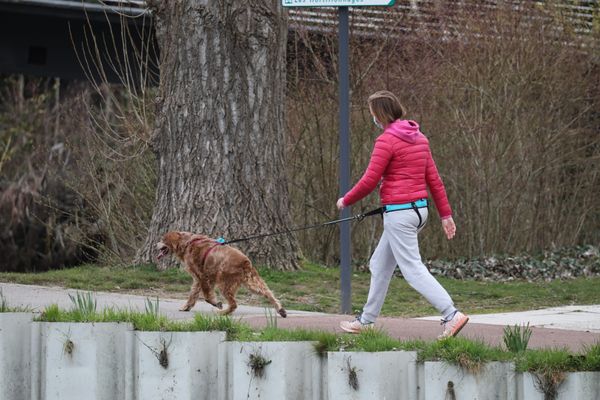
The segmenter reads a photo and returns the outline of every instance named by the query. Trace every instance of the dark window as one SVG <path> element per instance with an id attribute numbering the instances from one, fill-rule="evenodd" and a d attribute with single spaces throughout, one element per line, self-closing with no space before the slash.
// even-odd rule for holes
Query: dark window
<path id="1" fill-rule="evenodd" d="M 28 54 L 28 63 L 35 65 L 45 65 L 47 58 L 47 50 L 45 47 L 37 46 L 30 46 Z"/>

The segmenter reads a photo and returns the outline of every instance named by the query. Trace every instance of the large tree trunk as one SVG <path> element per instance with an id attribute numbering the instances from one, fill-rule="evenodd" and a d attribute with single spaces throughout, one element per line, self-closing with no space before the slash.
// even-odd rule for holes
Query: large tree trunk
<path id="1" fill-rule="evenodd" d="M 230 239 L 266 232 L 282 230 L 289 226 L 288 193 L 285 177 L 284 150 L 284 108 L 286 27 L 284 11 L 277 0 L 207 0 L 174 0 L 170 1 L 148 1 L 155 12 L 157 36 L 161 54 L 161 74 L 155 137 L 152 144 L 158 159 L 158 181 L 155 207 L 147 238 L 137 257 L 141 263 L 153 260 L 155 244 L 167 230 L 187 230 Z M 257 264 L 288 270 L 298 268 L 298 248 L 293 235 L 281 235 L 270 238 L 239 243 L 239 247 Z"/>

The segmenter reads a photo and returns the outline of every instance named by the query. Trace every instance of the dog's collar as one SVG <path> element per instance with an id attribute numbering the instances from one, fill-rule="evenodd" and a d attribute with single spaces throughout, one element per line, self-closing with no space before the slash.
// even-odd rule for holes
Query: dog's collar
<path id="1" fill-rule="evenodd" d="M 214 244 L 210 246 L 206 252 L 204 254 L 202 258 L 202 265 L 204 266 L 206 258 L 215 247 L 224 244 L 222 243 L 209 238 L 196 238 L 189 242 L 188 246 L 189 246 L 197 242 L 198 244 L 209 242 L 213 242 Z"/>

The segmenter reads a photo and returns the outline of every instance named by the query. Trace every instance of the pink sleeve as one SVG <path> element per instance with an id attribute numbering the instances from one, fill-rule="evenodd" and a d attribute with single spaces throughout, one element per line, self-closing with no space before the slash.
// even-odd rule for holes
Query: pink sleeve
<path id="1" fill-rule="evenodd" d="M 349 206 L 357 202 L 369 194 L 377 187 L 388 164 L 392 156 L 392 152 L 389 144 L 382 139 L 378 138 L 375 143 L 368 167 L 362 177 L 344 197 L 344 205 Z"/>
<path id="2" fill-rule="evenodd" d="M 441 219 L 443 220 L 452 216 L 452 211 L 447 196 L 444 185 L 439 175 L 436 165 L 430 152 L 429 151 L 426 173 L 426 181 Z"/>

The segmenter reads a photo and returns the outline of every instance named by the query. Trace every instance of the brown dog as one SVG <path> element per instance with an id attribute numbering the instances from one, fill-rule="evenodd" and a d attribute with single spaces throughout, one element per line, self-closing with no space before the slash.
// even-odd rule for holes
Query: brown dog
<path id="1" fill-rule="evenodd" d="M 216 285 L 228 303 L 228 309 L 218 311 L 221 315 L 231 314 L 237 307 L 235 296 L 242 283 L 252 291 L 265 297 L 272 303 L 279 314 L 284 318 L 288 315 L 285 310 L 274 296 L 251 263 L 247 256 L 237 249 L 227 245 L 223 245 L 206 236 L 192 233 L 171 231 L 165 234 L 160 242 L 156 245 L 159 252 L 157 258 L 159 259 L 170 253 L 174 255 L 185 264 L 186 271 L 193 276 L 193 283 L 187 303 L 179 310 L 188 312 L 195 304 L 202 292 L 206 302 L 222 310 L 222 303 L 217 301 L 214 289 Z"/>

